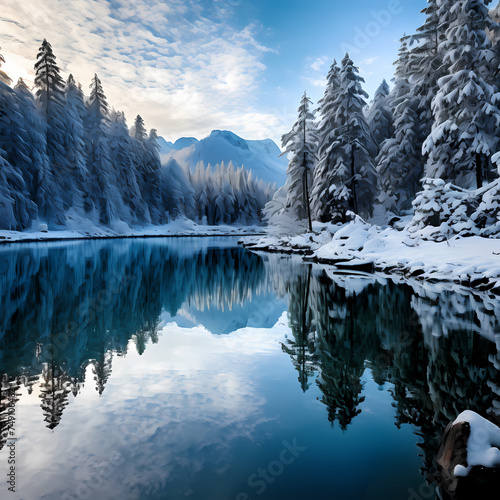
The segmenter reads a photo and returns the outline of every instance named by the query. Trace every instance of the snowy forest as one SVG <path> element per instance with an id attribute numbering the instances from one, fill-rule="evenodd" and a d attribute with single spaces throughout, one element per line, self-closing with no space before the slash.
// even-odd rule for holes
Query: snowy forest
<path id="1" fill-rule="evenodd" d="M 198 222 L 211 224 L 230 223 L 252 224 L 260 222 L 262 209 L 275 192 L 273 187 L 253 177 L 251 172 L 239 166 L 221 164 L 214 166 L 199 164 L 194 173 L 174 161 L 165 166 L 161 165 L 156 130 L 147 131 L 142 117 L 138 115 L 129 131 L 124 113 L 112 109 L 108 103 L 99 77 L 95 74 L 90 86 L 90 96 L 86 96 L 71 74 L 64 82 L 50 43 L 44 40 L 39 50 L 35 66 L 35 95 L 21 78 L 14 87 L 9 76 L 0 69 L 0 229 L 21 231 L 45 223 L 51 229 L 68 225 L 81 226 L 86 219 L 94 224 L 115 227 L 159 225 L 183 215 Z M 0 67 L 5 60 L 0 54 Z"/>
<path id="2" fill-rule="evenodd" d="M 312 230 L 312 221 L 345 223 L 357 214 L 366 220 L 384 224 L 404 221 L 408 230 L 425 238 L 440 241 L 454 235 L 498 236 L 500 232 L 500 185 L 498 167 L 500 160 L 500 44 L 496 43 L 499 26 L 491 17 L 487 7 L 491 0 L 429 0 L 423 12 L 425 21 L 415 34 L 402 36 L 392 89 L 384 80 L 369 105 L 362 85 L 365 81 L 347 53 L 339 65 L 334 61 L 328 74 L 326 90 L 315 110 L 306 93 L 301 100 L 297 120 L 289 133 L 282 137 L 283 146 L 291 158 L 287 174 L 287 183 L 266 207 L 265 214 L 268 223 L 283 234 Z"/>
<path id="3" fill-rule="evenodd" d="M 383 81 L 370 104 L 363 88 L 364 81 L 349 54 L 330 66 L 325 92 L 316 109 L 305 92 L 301 100 L 297 120 L 282 138 L 283 149 L 289 160 L 286 185 L 275 192 L 275 188 L 256 178 L 242 165 L 181 165 L 174 160 L 161 164 L 156 130 L 147 131 L 140 114 L 129 131 L 124 114 L 110 107 L 97 74 L 92 80 L 88 98 L 71 74 L 63 81 L 51 45 L 44 39 L 35 63 L 35 95 L 21 79 L 13 86 L 9 76 L 0 70 L 0 229 L 26 230 L 43 221 L 50 228 L 82 225 L 83 220 L 110 227 L 161 225 L 181 216 L 205 224 L 255 224 L 264 219 L 272 230 L 289 235 L 312 230 L 312 222 L 346 223 L 357 215 L 372 223 L 398 225 L 423 238 L 440 241 L 456 235 L 496 236 L 500 234 L 500 167 L 500 46 L 497 42 L 499 26 L 487 10 L 491 0 L 430 0 L 423 12 L 425 20 L 414 34 L 402 36 L 392 87 Z"/>

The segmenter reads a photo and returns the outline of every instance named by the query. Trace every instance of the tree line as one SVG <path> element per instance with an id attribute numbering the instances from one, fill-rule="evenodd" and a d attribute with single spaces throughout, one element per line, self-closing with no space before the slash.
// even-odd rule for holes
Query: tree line
<path id="1" fill-rule="evenodd" d="M 499 91 L 500 47 L 496 40 L 499 27 L 490 16 L 487 7 L 489 0 L 429 0 L 423 12 L 425 21 L 415 34 L 402 36 L 392 88 L 383 80 L 369 106 L 363 86 L 364 80 L 347 53 L 339 66 L 335 60 L 328 73 L 325 94 L 314 111 L 306 92 L 302 98 L 298 112 L 298 118 L 291 131 L 282 138 L 283 147 L 290 156 L 287 184 L 266 208 L 266 217 L 270 223 L 289 227 L 291 221 L 306 220 L 345 222 L 349 211 L 368 218 L 373 215 L 374 207 L 380 205 L 390 214 L 402 215 L 408 212 L 421 188 L 421 179 L 440 179 L 463 190 L 478 190 L 494 183 L 498 177 L 495 154 L 500 148 L 500 95 Z M 481 190 L 479 204 L 485 200 Z"/>
<path id="2" fill-rule="evenodd" d="M 45 39 L 39 50 L 35 65 L 35 95 L 21 78 L 12 88 L 9 76 L 0 69 L 0 229 L 23 230 L 32 227 L 34 222 L 46 222 L 50 228 L 68 225 L 79 227 L 88 219 L 94 224 L 115 227 L 124 222 L 130 226 L 159 225 L 182 215 L 212 222 L 259 222 L 262 209 L 274 192 L 271 187 L 252 177 L 247 170 L 216 166 L 214 179 L 208 174 L 202 187 L 198 178 L 194 184 L 188 167 L 162 168 L 159 152 L 158 136 L 155 128 L 148 132 L 141 116 L 137 116 L 130 130 L 123 112 L 110 108 L 100 80 L 96 73 L 90 84 L 90 96 L 86 96 L 71 74 L 64 82 L 50 43 Z M 220 188 L 224 196 L 209 196 L 204 194 Z M 6 61 L 0 54 L 0 67 Z"/>

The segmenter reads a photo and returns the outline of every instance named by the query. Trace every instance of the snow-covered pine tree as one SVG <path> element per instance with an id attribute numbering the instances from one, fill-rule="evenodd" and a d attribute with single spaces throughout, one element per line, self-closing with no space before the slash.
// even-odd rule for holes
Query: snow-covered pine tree
<path id="1" fill-rule="evenodd" d="M 140 143 L 144 143 L 147 137 L 147 133 L 145 125 L 143 118 L 139 115 L 137 115 L 133 126 L 131 130 L 131 135 Z"/>
<path id="2" fill-rule="evenodd" d="M 167 214 L 169 218 L 173 219 L 184 216 L 191 220 L 202 219 L 198 216 L 197 209 L 197 204 L 195 198 L 198 184 L 196 172 L 204 171 L 204 167 L 200 161 L 200 170 L 197 170 L 193 176 L 190 175 L 189 167 L 187 168 L 182 167 L 175 159 L 171 158 L 166 164 L 162 166 L 160 173 L 160 186 L 162 197 L 162 208 L 165 219 Z M 206 202 L 202 199 L 200 202 L 204 207 Z M 198 194 L 203 198 L 203 191 Z"/>
<path id="3" fill-rule="evenodd" d="M 342 68 L 340 74 L 340 91 L 335 102 L 335 123 L 337 127 L 335 133 L 335 142 L 326 150 L 325 155 L 320 161 L 318 172 L 325 170 L 330 181 L 323 193 L 318 197 L 323 200 L 331 219 L 335 214 L 337 219 L 345 221 L 346 208 L 366 217 L 371 216 L 377 189 L 377 176 L 373 159 L 376 152 L 376 146 L 363 113 L 368 95 L 362 88 L 363 79 L 347 53 L 342 62 Z M 349 191 L 349 204 L 345 204 L 346 187 Z M 329 169 L 323 166 L 328 165 Z"/>
<path id="4" fill-rule="evenodd" d="M 366 119 L 371 131 L 374 140 L 379 152 L 382 142 L 393 136 L 394 130 L 393 120 L 394 120 L 389 97 L 390 89 L 385 79 L 384 79 L 376 91 L 373 101 L 368 111 Z"/>
<path id="5" fill-rule="evenodd" d="M 438 89 L 438 79 L 444 75 L 446 71 L 439 46 L 445 38 L 446 27 L 448 22 L 444 13 L 449 11 L 455 0 L 427 0 L 428 6 L 420 12 L 425 15 L 425 21 L 417 30 L 416 34 L 410 37 L 406 37 L 410 43 L 410 49 L 407 62 L 404 66 L 404 77 L 408 78 L 414 88 L 413 92 L 418 101 L 418 115 L 420 123 L 419 130 L 419 141 L 417 145 L 421 150 L 421 144 L 430 133 L 432 128 L 433 120 L 431 105 Z"/>
<path id="6" fill-rule="evenodd" d="M 64 147 L 68 169 L 68 175 L 63 184 L 65 205 L 81 210 L 83 209 L 83 198 L 88 191 L 87 180 L 88 175 L 86 154 L 85 147 L 85 130 L 84 123 L 86 112 L 83 93 L 80 86 L 76 84 L 73 75 L 70 74 L 65 85 L 64 130 Z"/>
<path id="7" fill-rule="evenodd" d="M 228 169 L 223 161 L 221 164 L 216 166 L 214 173 L 217 194 L 216 195 L 213 206 L 214 213 L 213 218 L 215 224 L 229 224 L 233 222 L 234 212 L 234 203 L 235 199 L 231 184 L 230 184 L 228 176 Z"/>
<path id="8" fill-rule="evenodd" d="M 395 132 L 392 136 L 383 142 L 380 152 L 376 159 L 379 187 L 379 201 L 386 210 L 398 214 L 403 210 L 411 208 L 411 204 L 418 190 L 423 171 L 423 162 L 419 140 L 418 98 L 413 95 L 413 88 L 408 79 L 408 67 L 409 55 L 407 41 L 408 37 L 403 36 L 395 70 L 395 82 L 389 98 L 393 111 Z"/>
<path id="9" fill-rule="evenodd" d="M 18 99 L 19 111 L 23 119 L 23 125 L 25 136 L 23 141 L 15 146 L 24 151 L 23 155 L 29 158 L 29 173 L 23 174 L 30 197 L 41 210 L 43 213 L 43 207 L 47 205 L 48 199 L 52 195 L 54 188 L 54 183 L 48 163 L 49 161 L 47 154 L 45 124 L 37 109 L 34 97 L 32 93 L 23 80 L 20 78 L 14 89 Z"/>
<path id="10" fill-rule="evenodd" d="M 116 216 L 116 204 L 120 195 L 113 183 L 113 166 L 111 162 L 109 140 L 109 116 L 108 104 L 99 77 L 95 74 L 90 86 L 91 91 L 87 106 L 87 110 L 85 122 L 87 157 L 87 169 L 89 173 L 89 195 L 85 200 L 85 211 L 97 210 L 98 222 L 108 225 Z"/>
<path id="11" fill-rule="evenodd" d="M 110 155 L 111 161 L 118 173 L 118 177 L 121 179 L 120 184 L 121 195 L 125 204 L 129 211 L 129 215 L 128 220 L 133 224 L 143 224 L 150 221 L 149 216 L 149 210 L 142 198 L 138 182 L 138 174 L 134 158 L 135 151 L 132 138 L 130 137 L 124 113 L 113 110 L 110 114 L 110 129 L 109 133 Z"/>
<path id="12" fill-rule="evenodd" d="M 448 68 L 448 74 L 439 80 L 439 90 L 432 104 L 432 109 L 435 122 L 431 133 L 425 141 L 423 150 L 428 156 L 426 168 L 426 177 L 445 179 L 465 188 L 482 187 L 485 169 L 489 162 L 489 157 L 497 150 L 498 140 L 497 126 L 500 121 L 500 96 L 489 77 L 492 75 L 490 64 L 496 58 L 485 30 L 493 25 L 486 6 L 490 0 L 459 0 L 447 11 L 445 16 L 448 27 L 445 40 L 440 44 L 439 49 Z"/>
<path id="13" fill-rule="evenodd" d="M 165 222 L 165 217 L 162 205 L 162 199 L 160 187 L 160 179 L 161 161 L 159 151 L 160 151 L 160 147 L 158 143 L 158 137 L 156 129 L 151 129 L 148 137 L 144 142 L 146 162 L 145 162 L 148 175 L 148 189 L 150 198 L 149 200 L 150 212 L 153 224 L 160 224 Z"/>
<path id="14" fill-rule="evenodd" d="M 290 132 L 282 136 L 283 154 L 290 154 L 290 160 L 287 171 L 287 199 L 286 204 L 290 212 L 295 215 L 297 221 L 305 221 L 309 231 L 312 231 L 312 219 L 310 205 L 310 187 L 312 186 L 313 174 L 315 168 L 318 137 L 315 129 L 314 116 L 310 106 L 312 102 L 304 91 L 298 110 L 298 118 Z"/>
<path id="15" fill-rule="evenodd" d="M 418 190 L 422 173 L 422 157 L 418 145 L 418 133 L 417 100 L 411 93 L 411 87 L 407 80 L 401 79 L 396 84 L 402 89 L 407 88 L 407 94 L 402 96 L 395 109 L 395 135 L 383 142 L 381 150 L 377 158 L 377 168 L 380 194 L 379 199 L 382 205 L 388 210 L 399 215 L 402 210 L 411 209 L 411 204 Z"/>
<path id="16" fill-rule="evenodd" d="M 10 77 L 3 71 L 1 69 L 3 63 L 4 65 L 5 61 L 5 60 L 2 54 L 0 52 L 0 82 L 5 83 L 3 84 L 9 85 L 12 81 Z M 0 48 L 1 50 L 1 46 Z"/>
<path id="17" fill-rule="evenodd" d="M 4 152 L 0 148 L 0 229 L 21 231 L 27 228 L 34 215 L 36 214 L 36 206 L 28 197 L 25 183 L 18 169 L 8 163 L 4 156 Z"/>
<path id="18" fill-rule="evenodd" d="M 68 173 L 64 147 L 64 83 L 50 43 L 44 39 L 37 55 L 37 60 L 35 64 L 35 85 L 37 89 L 36 95 L 38 100 L 38 107 L 46 123 L 46 142 L 48 161 L 48 177 L 52 177 L 50 191 L 44 205 L 40 207 L 42 214 L 49 223 L 63 224 L 65 219 L 63 211 L 67 208 L 63 204 L 62 195 L 64 190 L 63 186 Z"/>
<path id="19" fill-rule="evenodd" d="M 206 170 L 202 160 L 196 164 L 195 170 L 192 176 L 191 175 L 191 180 L 194 192 L 194 197 L 196 205 L 197 221 L 206 223 L 207 219 L 206 208 L 208 204 L 208 197 L 207 192 L 205 188 L 205 176 Z"/>
<path id="20" fill-rule="evenodd" d="M 27 228 L 33 219 L 37 218 L 37 209 L 31 198 L 29 187 L 32 177 L 31 162 L 28 139 L 23 116 L 20 107 L 19 99 L 14 90 L 4 83 L 0 81 L 0 154 L 2 158 L 2 167 L 4 171 L 0 181 L 2 193 L 6 198 L 2 208 L 2 224 L 5 228 L 21 230 Z"/>
<path id="21" fill-rule="evenodd" d="M 318 162 L 314 171 L 312 188 L 311 193 L 311 206 L 313 219 L 321 221 L 327 221 L 332 219 L 330 202 L 331 198 L 330 188 L 333 184 L 332 177 L 332 166 L 328 158 L 328 154 L 336 140 L 335 137 L 338 125 L 336 121 L 336 111 L 337 101 L 340 90 L 340 69 L 335 59 L 327 75 L 327 84 L 323 98 L 319 101 L 317 112 L 319 116 L 319 120 L 317 128 L 318 134 L 318 151 L 317 149 Z"/>
<path id="22" fill-rule="evenodd" d="M 150 149 L 147 148 L 148 137 L 143 118 L 138 114 L 131 130 L 131 134 L 134 140 L 135 150 L 135 161 L 137 170 L 139 174 L 138 180 L 144 202 L 147 204 L 150 214 L 151 223 L 157 224 L 164 219 L 163 210 L 161 206 L 160 187 L 160 174 L 159 170 L 161 165 L 157 145 L 153 147 L 153 141 L 156 142 L 156 139 L 152 139 L 150 143 Z"/>

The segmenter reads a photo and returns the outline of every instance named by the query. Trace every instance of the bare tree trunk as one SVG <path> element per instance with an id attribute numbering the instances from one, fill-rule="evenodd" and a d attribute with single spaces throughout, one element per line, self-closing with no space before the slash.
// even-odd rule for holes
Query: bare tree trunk
<path id="1" fill-rule="evenodd" d="M 477 187 L 478 189 L 482 187 L 483 185 L 483 171 L 481 155 L 478 153 L 476 153 L 476 173 Z"/>
<path id="2" fill-rule="evenodd" d="M 351 152 L 351 187 L 353 202 L 353 209 L 354 213 L 358 214 L 357 192 L 356 191 L 357 183 L 356 179 L 355 162 L 355 144 L 353 141 Z"/>
<path id="3" fill-rule="evenodd" d="M 304 158 L 303 162 L 304 167 L 303 176 L 303 191 L 304 207 L 306 211 L 306 215 L 308 219 L 308 223 L 309 231 L 312 232 L 312 223 L 310 205 L 309 195 L 308 180 L 308 172 L 306 160 L 306 154 L 304 151 Z"/>

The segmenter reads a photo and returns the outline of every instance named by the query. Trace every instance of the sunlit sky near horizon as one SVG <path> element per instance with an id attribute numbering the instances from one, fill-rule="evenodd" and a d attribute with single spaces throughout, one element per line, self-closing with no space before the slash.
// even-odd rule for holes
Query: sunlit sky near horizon
<path id="1" fill-rule="evenodd" d="M 0 48 L 7 62 L 3 68 L 15 82 L 20 76 L 32 82 L 34 78 L 33 66 L 40 42 L 46 38 L 52 45 L 64 78 L 71 72 L 87 93 L 90 80 L 96 71 L 100 77 L 110 104 L 126 113 L 130 125 L 137 113 L 142 115 L 148 127 L 153 127 L 169 141 L 183 136 L 205 137 L 214 129 L 228 129 L 247 139 L 273 138 L 277 143 L 294 121 L 299 99 L 306 89 L 315 102 L 323 95 L 326 73 L 334 58 L 340 61 L 347 49 L 366 81 L 365 89 L 372 95 L 383 78 L 391 80 L 401 35 L 414 32 L 423 20 L 420 10 L 426 6 L 426 0 L 164 0 L 3 0 L 0 15 Z"/>

